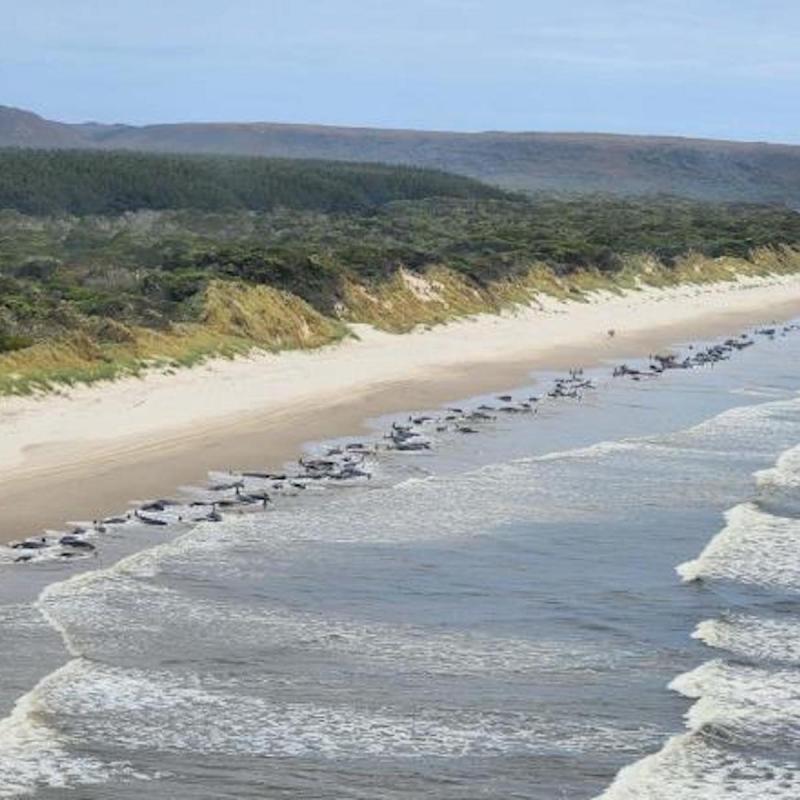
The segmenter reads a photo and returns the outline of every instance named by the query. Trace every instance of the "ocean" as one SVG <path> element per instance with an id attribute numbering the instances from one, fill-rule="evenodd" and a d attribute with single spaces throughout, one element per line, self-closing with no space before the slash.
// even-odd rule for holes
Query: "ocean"
<path id="1" fill-rule="evenodd" d="M 317 481 L 277 499 L 266 511 L 223 514 L 223 521 L 155 527 L 128 523 L 98 535 L 96 557 L 13 564 L 7 550 L 0 567 L 0 798 L 280 798 L 607 800 L 800 798 L 800 333 L 757 340 L 757 344 L 715 364 L 639 380 L 611 377 L 611 364 L 584 373 L 597 387 L 576 397 L 544 398 L 533 413 L 502 414 L 480 424 L 478 434 L 430 430 L 431 450 L 368 455 L 371 480 Z M 555 376 L 542 373 L 512 393 L 515 400 L 547 392 Z M 373 420 L 376 441 L 403 416 Z M 464 400 L 468 408 L 500 403 L 490 396 Z M 317 454 L 338 443 L 317 443 L 308 450 Z"/>

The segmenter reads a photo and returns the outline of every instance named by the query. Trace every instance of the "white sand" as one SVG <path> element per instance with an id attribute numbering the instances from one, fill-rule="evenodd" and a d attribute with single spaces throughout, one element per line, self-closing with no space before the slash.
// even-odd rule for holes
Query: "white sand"
<path id="1" fill-rule="evenodd" d="M 661 345 L 702 332 L 733 332 L 739 322 L 757 322 L 800 314 L 800 275 L 673 289 L 634 291 L 623 296 L 598 295 L 592 303 L 563 303 L 548 299 L 538 308 L 525 308 L 512 315 L 478 317 L 404 335 L 389 335 L 362 325 L 353 326 L 359 338 L 315 351 L 260 354 L 231 361 L 218 360 L 173 374 L 153 373 L 112 383 L 77 388 L 62 396 L 0 399 L 0 495 L 25 481 L 43 481 L 72 472 L 85 478 L 102 474 L 102 463 L 115 467 L 147 457 L 154 464 L 158 453 L 183 449 L 191 459 L 191 443 L 202 436 L 205 449 L 215 429 L 221 436 L 248 418 L 286 420 L 286 424 L 302 424 L 302 413 L 325 414 L 329 406 L 339 407 L 388 385 L 444 379 L 450 371 L 480 372 L 501 362 L 526 362 L 529 370 L 547 362 L 547 355 L 557 349 L 574 351 L 574 361 L 560 366 L 586 364 L 607 356 L 638 353 L 658 339 L 641 337 L 661 330 Z M 311 427 L 294 432 L 298 442 L 318 434 L 320 429 Z M 168 483 L 173 486 L 194 476 L 178 474 L 174 465 Z M 0 526 L 0 541 L 20 532 Z M 468 373 L 463 382 L 465 395 L 470 385 Z M 618 333 L 612 340 L 606 333 L 612 327 Z M 105 502 L 91 506 L 105 509 Z"/>

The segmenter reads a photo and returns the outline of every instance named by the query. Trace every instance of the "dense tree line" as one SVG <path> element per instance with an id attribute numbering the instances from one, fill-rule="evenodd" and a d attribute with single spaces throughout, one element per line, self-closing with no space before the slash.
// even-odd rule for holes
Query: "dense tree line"
<path id="1" fill-rule="evenodd" d="M 613 274 L 630 254 L 650 253 L 667 265 L 691 251 L 710 256 L 746 256 L 756 247 L 800 244 L 800 215 L 782 207 L 712 204 L 665 197 L 633 200 L 599 197 L 576 199 L 541 197 L 532 199 L 441 198 L 392 201 L 366 209 L 339 211 L 286 209 L 215 213 L 190 210 L 130 213 L 108 216 L 28 216 L 9 211 L 0 212 L 0 337 L 0 350 L 74 326 L 76 319 L 88 317 L 159 326 L 177 319 L 193 319 L 202 290 L 212 278 L 275 286 L 301 296 L 323 313 L 333 314 L 347 279 L 374 285 L 392 277 L 401 266 L 421 273 L 437 264 L 460 271 L 478 287 L 527 271 L 533 263 L 545 263 L 561 275 L 588 266 Z M 308 165 L 312 176 L 319 167 L 324 172 L 331 166 Z M 350 165 L 342 165 L 343 175 L 350 176 Z M 351 175 L 363 177 L 360 166 Z"/>
<path id="2" fill-rule="evenodd" d="M 119 152 L 0 149 L 0 208 L 14 209 L 27 214 L 109 214 L 148 209 L 191 209 L 207 211 L 246 209 L 265 211 L 282 207 L 296 210 L 351 211 L 373 208 L 394 200 L 411 200 L 437 196 L 461 198 L 505 197 L 504 192 L 474 180 L 430 169 L 374 164 L 239 157 L 154 154 Z"/>

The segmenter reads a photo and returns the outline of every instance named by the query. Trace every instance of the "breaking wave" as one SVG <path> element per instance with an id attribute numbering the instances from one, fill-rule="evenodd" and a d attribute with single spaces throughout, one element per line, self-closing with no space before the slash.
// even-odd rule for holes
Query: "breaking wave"
<path id="1" fill-rule="evenodd" d="M 703 579 L 721 579 L 763 586 L 794 590 L 800 590 L 800 559 L 798 555 L 798 543 L 800 535 L 800 520 L 773 515 L 761 509 L 756 503 L 750 502 L 739 505 L 725 513 L 726 525 L 709 543 L 697 559 L 679 565 L 676 569 L 683 581 Z"/>
<path id="2" fill-rule="evenodd" d="M 771 798 L 789 800 L 800 796 L 800 763 L 796 757 L 800 739 L 800 623 L 794 616 L 748 613 L 731 613 L 699 623 L 692 637 L 737 659 L 737 663 L 716 658 L 673 680 L 670 689 L 696 702 L 685 715 L 687 732 L 669 739 L 661 750 L 621 770 L 609 788 L 601 795 L 602 800 L 717 800 L 721 798 Z M 800 487 L 800 445 L 784 451 L 773 467 L 754 473 L 758 495 L 755 500 L 735 506 L 725 513 L 725 525 L 696 559 L 680 564 L 676 570 L 684 581 L 718 580 L 793 593 L 800 589 L 800 519 L 766 511 L 765 507 L 779 490 L 781 500 L 791 499 L 791 491 Z M 784 403 L 765 404 L 771 412 L 777 408 L 786 420 L 794 416 L 794 400 L 788 409 Z"/>

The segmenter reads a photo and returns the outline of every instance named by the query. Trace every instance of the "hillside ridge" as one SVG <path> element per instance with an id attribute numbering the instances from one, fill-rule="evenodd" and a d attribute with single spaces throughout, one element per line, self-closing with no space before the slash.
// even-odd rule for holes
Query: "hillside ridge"
<path id="1" fill-rule="evenodd" d="M 671 194 L 695 199 L 779 203 L 800 208 L 800 146 L 775 143 L 600 133 L 486 131 L 474 133 L 260 122 L 193 122 L 136 126 L 132 125 L 88 123 L 71 124 L 51 121 L 28 111 L 0 105 L 0 147 L 124 149 L 148 152 L 242 155 L 387 163 L 436 168 L 487 181 L 511 190 L 575 193 L 604 192 L 619 195 Z"/>

